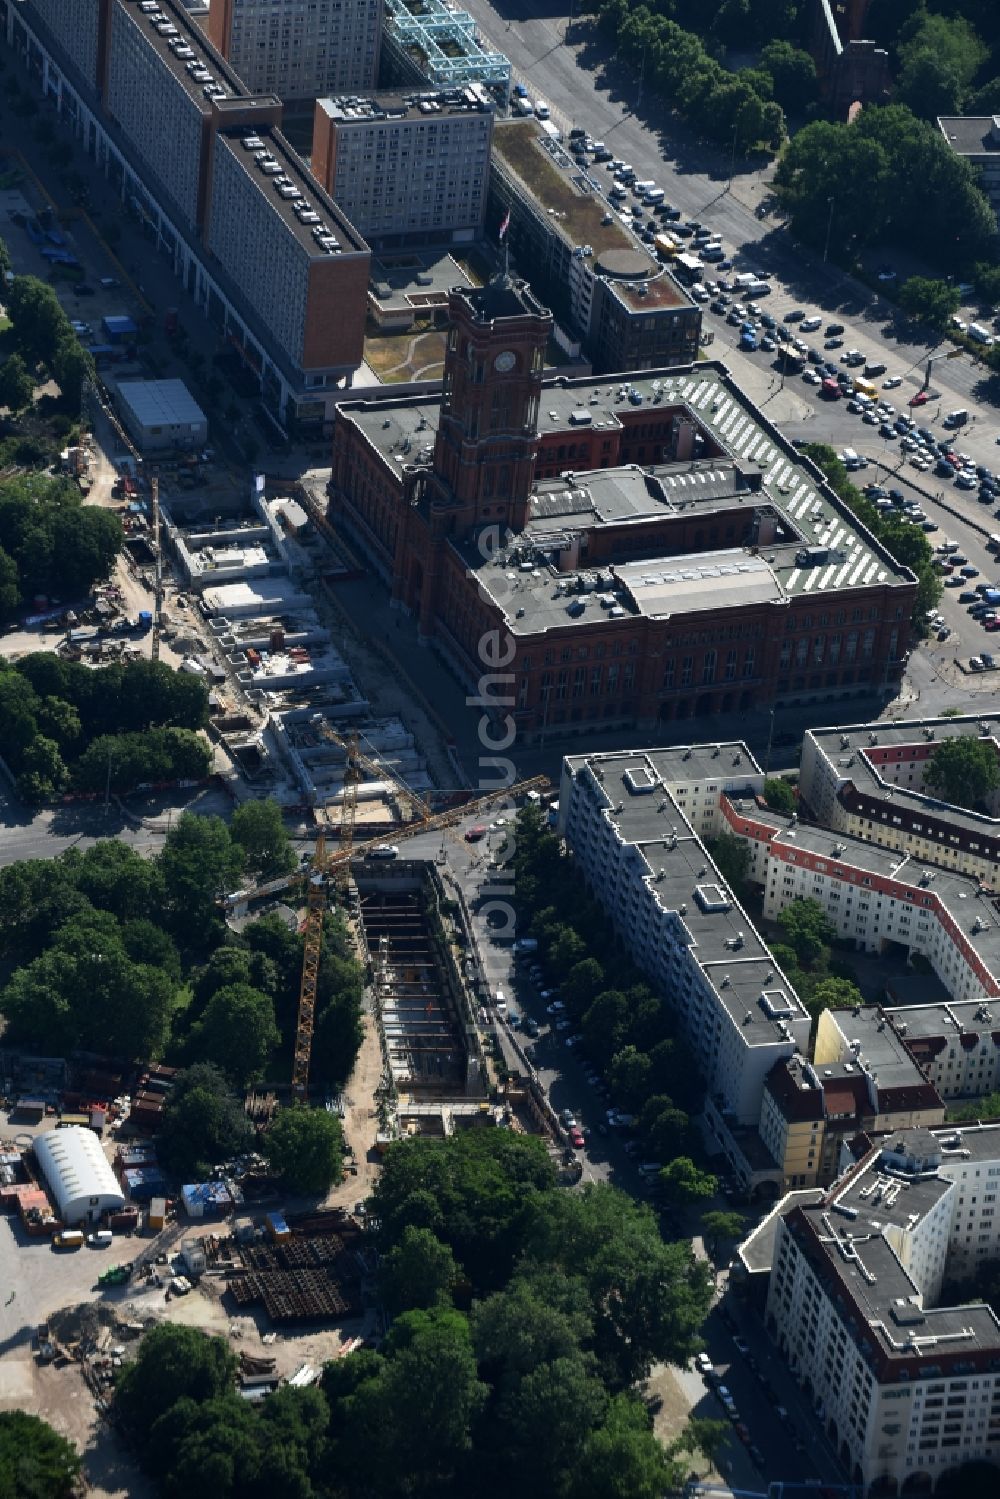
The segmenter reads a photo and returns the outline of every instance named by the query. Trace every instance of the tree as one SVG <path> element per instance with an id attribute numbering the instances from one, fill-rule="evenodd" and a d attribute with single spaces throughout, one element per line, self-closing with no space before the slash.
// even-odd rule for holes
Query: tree
<path id="1" fill-rule="evenodd" d="M 414 1309 L 427 1309 L 436 1305 L 448 1303 L 459 1273 L 452 1251 L 427 1229 L 410 1226 L 404 1230 L 401 1240 L 382 1258 L 379 1269 L 379 1282 L 382 1298 L 391 1315 Z"/>
<path id="2" fill-rule="evenodd" d="M 179 933 L 195 943 L 204 943 L 218 923 L 216 900 L 222 893 L 237 887 L 243 856 L 233 847 L 226 824 L 216 817 L 205 817 L 185 812 L 168 834 L 160 858 L 160 867 L 164 882 L 167 911 Z"/>
<path id="3" fill-rule="evenodd" d="M 350 1446 L 349 1466 L 363 1476 L 362 1493 L 436 1495 L 447 1491 L 450 1479 L 470 1448 L 473 1424 L 486 1400 L 487 1390 L 478 1380 L 468 1321 L 452 1309 L 439 1308 L 428 1311 L 410 1311 L 395 1320 L 385 1344 L 387 1357 L 374 1378 L 363 1382 L 345 1402 L 342 1444 Z"/>
<path id="4" fill-rule="evenodd" d="M 68 780 L 68 771 L 55 741 L 39 734 L 32 741 L 23 754 L 20 773 L 17 782 L 18 795 L 34 806 L 52 798 L 65 787 Z"/>
<path id="5" fill-rule="evenodd" d="M 811 898 L 796 898 L 778 916 L 777 921 L 801 965 L 807 969 L 816 963 L 835 934 L 832 926 L 819 902 Z"/>
<path id="6" fill-rule="evenodd" d="M 220 988 L 209 1001 L 202 1018 L 192 1031 L 191 1050 L 193 1055 L 217 1065 L 241 1088 L 261 1078 L 272 1052 L 280 1039 L 275 1021 L 273 1001 L 270 996 L 243 982 Z"/>
<path id="7" fill-rule="evenodd" d="M 570 1484 L 569 1499 L 656 1499 L 679 1488 L 683 1480 L 683 1471 L 667 1454 L 652 1430 L 649 1414 L 633 1396 L 622 1394 L 612 1401 L 605 1424 L 589 1436 Z"/>
<path id="8" fill-rule="evenodd" d="M 719 871 L 737 898 L 741 898 L 747 888 L 749 881 L 751 858 L 749 848 L 745 840 L 733 834 L 723 834 L 705 840 L 706 847 Z"/>
<path id="9" fill-rule="evenodd" d="M 658 1181 L 665 1195 L 673 1202 L 679 1204 L 688 1204 L 707 1199 L 714 1195 L 718 1188 L 717 1177 L 699 1169 L 690 1157 L 678 1157 L 659 1171 Z"/>
<path id="10" fill-rule="evenodd" d="M 682 1110 L 676 1107 L 670 1097 L 661 1093 L 648 1097 L 640 1113 L 638 1129 L 648 1148 L 652 1159 L 666 1160 L 684 1153 L 691 1148 L 692 1134 L 689 1116 Z"/>
<path id="11" fill-rule="evenodd" d="M 233 1157 L 247 1148 L 253 1137 L 253 1131 L 242 1108 L 235 1100 L 225 1076 L 218 1068 L 206 1063 L 199 1063 L 183 1071 L 178 1077 L 165 1102 L 158 1144 L 159 1154 L 168 1170 L 183 1182 L 199 1181 L 206 1177 L 214 1164 Z"/>
<path id="12" fill-rule="evenodd" d="M 53 376 L 60 389 L 65 409 L 75 415 L 80 412 L 83 382 L 95 376 L 95 365 L 93 357 L 71 330 L 60 339 L 53 351 L 50 363 Z"/>
<path id="13" fill-rule="evenodd" d="M 652 1212 L 612 1187 L 590 1183 L 579 1191 L 536 1196 L 530 1207 L 524 1238 L 524 1263 L 558 1267 L 584 1282 L 596 1315 L 593 1348 L 602 1376 L 611 1389 L 624 1389 L 647 1374 L 653 1360 L 684 1361 L 696 1351 L 698 1329 L 710 1303 L 711 1289 L 705 1264 L 695 1260 L 689 1243 L 664 1243 Z"/>
<path id="14" fill-rule="evenodd" d="M 0 366 L 0 406 L 6 406 L 14 416 L 32 401 L 35 385 L 35 379 L 20 355 L 15 353 L 8 356 Z"/>
<path id="15" fill-rule="evenodd" d="M 983 802 L 1000 786 L 1000 764 L 992 739 L 963 736 L 945 740 L 936 747 L 930 758 L 924 777 L 924 785 L 949 803 L 971 809 Z"/>
<path id="16" fill-rule="evenodd" d="M 20 600 L 20 594 L 18 586 L 18 570 L 15 560 L 0 546 L 0 618 L 10 614 L 15 610 Z"/>
<path id="17" fill-rule="evenodd" d="M 265 1137 L 264 1148 L 270 1166 L 290 1191 L 320 1197 L 341 1180 L 344 1150 L 340 1119 L 325 1110 L 307 1108 L 301 1104 L 278 1111 Z"/>
<path id="18" fill-rule="evenodd" d="M 220 1397 L 232 1389 L 237 1361 L 222 1338 L 207 1336 L 195 1328 L 173 1323 L 160 1323 L 142 1339 L 136 1359 L 122 1370 L 117 1380 L 115 1398 L 116 1409 L 126 1427 L 141 1447 L 145 1444 L 155 1421 L 180 1400 L 186 1398 L 199 1403 Z"/>
<path id="19" fill-rule="evenodd" d="M 593 1338 L 594 1310 L 585 1287 L 579 1279 L 536 1267 L 517 1273 L 503 1290 L 476 1304 L 472 1314 L 472 1330 L 480 1368 L 500 1394 L 518 1384 L 532 1369 L 568 1356 Z"/>
<path id="20" fill-rule="evenodd" d="M 630 1009 L 625 995 L 621 990 L 606 990 L 597 997 L 582 1017 L 582 1031 L 586 1050 L 603 1065 L 606 1059 L 613 1056 L 621 1050 L 627 1038 L 631 1023 Z"/>
<path id="21" fill-rule="evenodd" d="M 61 862 L 76 888 L 98 909 L 109 912 L 122 921 L 160 914 L 163 900 L 163 884 L 157 863 L 154 859 L 144 858 L 128 845 L 117 839 L 102 839 L 85 850 L 71 849 L 62 854 Z"/>
<path id="22" fill-rule="evenodd" d="M 963 84 L 958 72 L 949 59 L 928 50 L 916 53 L 905 64 L 898 79 L 896 97 L 920 118 L 933 121 L 940 115 L 952 115 L 960 112 Z"/>
<path id="23" fill-rule="evenodd" d="M 537 1366 L 525 1374 L 517 1386 L 500 1399 L 497 1414 L 503 1452 L 542 1494 L 555 1492 L 579 1460 L 589 1432 L 602 1422 L 609 1404 L 605 1388 L 582 1353 L 576 1351 Z"/>
<path id="24" fill-rule="evenodd" d="M 760 55 L 760 65 L 771 77 L 775 100 L 790 114 L 801 114 L 816 102 L 818 89 L 816 66 L 810 54 L 795 47 L 785 40 L 775 40 L 764 47 Z"/>
<path id="25" fill-rule="evenodd" d="M 991 264 L 987 262 L 979 262 L 973 267 L 972 276 L 977 292 L 984 302 L 992 305 L 1000 301 L 1000 265 Z M 1000 113 L 1000 106 L 998 106 L 996 113 Z"/>
<path id="26" fill-rule="evenodd" d="M 586 1010 L 605 983 L 605 974 L 602 966 L 594 957 L 585 957 L 567 971 L 561 985 L 562 996 L 571 1012 L 578 1015 Z"/>
<path id="27" fill-rule="evenodd" d="M 280 807 L 272 799 L 246 802 L 235 810 L 230 821 L 230 835 L 234 843 L 242 850 L 247 871 L 258 880 L 268 880 L 290 872 L 296 865 L 297 859 L 282 818 Z"/>
<path id="28" fill-rule="evenodd" d="M 81 1461 L 72 1445 L 59 1435 L 41 1418 L 20 1410 L 0 1412 L 0 1494 L 5 1499 L 70 1499 L 77 1491 L 81 1470 Z"/>
<path id="29" fill-rule="evenodd" d="M 701 1220 L 701 1233 L 710 1257 L 715 1260 L 720 1246 L 723 1242 L 738 1239 L 742 1233 L 745 1222 L 744 1216 L 738 1212 L 713 1210 L 703 1214 Z"/>
<path id="30" fill-rule="evenodd" d="M 53 289 L 34 276 L 17 276 L 9 288 L 6 298 L 7 311 L 13 323 L 18 344 L 28 357 L 49 363 L 60 340 L 66 332 L 73 333 L 70 324 Z"/>
<path id="31" fill-rule="evenodd" d="M 942 281 L 918 276 L 907 278 L 899 289 L 898 297 L 901 307 L 911 316 L 918 319 L 939 330 L 944 328 L 961 303 L 961 296 L 957 288 Z"/>
<path id="32" fill-rule="evenodd" d="M 671 1452 L 699 1453 L 710 1462 L 714 1460 L 727 1438 L 730 1428 L 727 1422 L 705 1418 L 690 1417 L 681 1434 L 671 1446 Z"/>
<path id="33" fill-rule="evenodd" d="M 763 786 L 763 797 L 766 805 L 772 809 L 790 815 L 796 810 L 796 798 L 792 786 L 781 777 L 766 779 Z"/>
<path id="34" fill-rule="evenodd" d="M 609 1085 L 613 1096 L 630 1112 L 640 1108 L 649 1094 L 652 1071 L 652 1063 L 649 1056 L 633 1045 L 627 1045 L 612 1058 L 608 1076 Z"/>
<path id="35" fill-rule="evenodd" d="M 864 998 L 858 986 L 850 980 L 834 977 L 828 977 L 820 980 L 814 984 L 808 997 L 807 1006 L 811 1014 L 816 1018 L 824 1009 L 852 1009 L 856 1006 L 864 1004 Z"/>

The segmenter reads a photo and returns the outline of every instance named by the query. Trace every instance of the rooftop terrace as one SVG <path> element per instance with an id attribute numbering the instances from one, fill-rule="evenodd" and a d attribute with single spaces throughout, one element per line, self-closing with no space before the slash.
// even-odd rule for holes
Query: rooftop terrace
<path id="1" fill-rule="evenodd" d="M 496 122 L 493 139 L 494 149 L 500 159 L 532 194 L 541 214 L 550 218 L 573 246 L 591 245 L 597 257 L 610 250 L 636 251 L 635 242 L 590 185 L 582 167 L 567 171 L 555 164 L 550 148 L 559 149 L 541 129 L 538 121 L 531 119 Z M 649 257 L 649 275 L 655 277 L 660 267 Z"/>

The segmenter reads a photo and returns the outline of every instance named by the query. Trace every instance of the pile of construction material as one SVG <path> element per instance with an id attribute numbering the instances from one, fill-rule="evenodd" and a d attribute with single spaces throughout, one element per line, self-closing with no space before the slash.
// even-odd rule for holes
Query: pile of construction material
<path id="1" fill-rule="evenodd" d="M 337 1213 L 318 1213 L 292 1231 L 280 1214 L 268 1215 L 269 1243 L 238 1244 L 239 1267 L 227 1274 L 227 1285 L 240 1308 L 261 1304 L 271 1321 L 278 1325 L 340 1319 L 360 1312 L 360 1285 L 363 1263 L 353 1244 L 360 1234 L 357 1226 Z"/>

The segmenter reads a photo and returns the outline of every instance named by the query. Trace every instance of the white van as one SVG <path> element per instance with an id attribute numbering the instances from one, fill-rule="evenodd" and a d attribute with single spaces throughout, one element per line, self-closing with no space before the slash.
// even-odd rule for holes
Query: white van
<path id="1" fill-rule="evenodd" d="M 114 1235 L 110 1230 L 102 1229 L 91 1233 L 87 1237 L 87 1242 L 91 1247 L 100 1248 L 105 1248 L 110 1246 L 113 1242 Z"/>
<path id="2" fill-rule="evenodd" d="M 735 287 L 741 290 L 746 288 L 757 281 L 757 277 L 755 273 L 739 273 L 733 278 Z"/>
<path id="3" fill-rule="evenodd" d="M 663 188 L 653 186 L 644 195 L 644 203 L 648 206 L 652 207 L 660 204 L 664 201 L 665 195 Z"/>
<path id="4" fill-rule="evenodd" d="M 974 323 L 969 325 L 968 332 L 968 336 L 974 341 L 983 345 L 989 346 L 993 344 L 995 340 L 990 331 L 980 324 Z"/>
<path id="5" fill-rule="evenodd" d="M 758 279 L 752 279 L 742 287 L 744 296 L 765 296 L 771 293 L 771 285 L 766 281 Z"/>
<path id="6" fill-rule="evenodd" d="M 383 844 L 379 844 L 368 850 L 366 854 L 366 858 L 387 860 L 397 858 L 399 854 L 398 846 Z"/>
<path id="7" fill-rule="evenodd" d="M 953 428 L 965 425 L 968 420 L 968 413 L 967 409 L 961 408 L 947 414 L 944 420 L 943 425 L 947 428 Z"/>
<path id="8" fill-rule="evenodd" d="M 644 197 L 655 188 L 656 184 L 652 179 L 647 180 L 636 180 L 633 185 L 633 190 L 636 196 L 640 197 Z"/>

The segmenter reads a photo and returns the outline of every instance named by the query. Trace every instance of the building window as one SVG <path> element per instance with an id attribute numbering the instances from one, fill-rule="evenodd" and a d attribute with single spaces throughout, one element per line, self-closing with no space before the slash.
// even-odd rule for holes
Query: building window
<path id="1" fill-rule="evenodd" d="M 708 685 L 715 682 L 717 655 L 716 650 L 710 650 L 705 653 L 703 660 L 702 679 L 703 685 Z"/>

